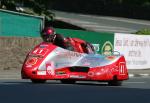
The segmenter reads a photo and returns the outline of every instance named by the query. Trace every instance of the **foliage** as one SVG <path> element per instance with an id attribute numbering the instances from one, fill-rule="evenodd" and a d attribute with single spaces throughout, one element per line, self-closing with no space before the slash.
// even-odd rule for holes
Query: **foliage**
<path id="1" fill-rule="evenodd" d="M 150 29 L 143 29 L 138 31 L 134 34 L 146 35 L 150 35 Z"/>

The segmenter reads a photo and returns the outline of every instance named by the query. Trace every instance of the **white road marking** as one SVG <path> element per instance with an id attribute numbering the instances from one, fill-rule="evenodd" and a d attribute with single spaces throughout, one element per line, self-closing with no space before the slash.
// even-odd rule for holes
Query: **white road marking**
<path id="1" fill-rule="evenodd" d="M 91 30 L 99 31 L 103 31 L 107 32 L 107 31 L 119 33 L 124 33 L 135 32 L 136 30 L 131 31 L 123 30 L 115 30 L 103 29 L 100 28 L 98 29 L 91 28 Z"/>
<path id="2" fill-rule="evenodd" d="M 141 74 L 139 75 L 148 77 L 150 75 L 148 74 Z"/>
<path id="3" fill-rule="evenodd" d="M 111 17 L 106 17 L 108 16 L 104 17 L 97 16 L 87 15 L 83 15 L 82 16 L 86 17 L 90 17 L 98 19 L 101 19 L 110 20 L 123 22 L 130 23 L 138 24 L 145 25 L 149 26 L 150 24 L 150 22 L 145 20 L 146 21 L 142 20 L 138 20 L 134 19 L 123 18 Z M 81 16 L 81 15 L 80 15 L 80 16 Z"/>
<path id="4" fill-rule="evenodd" d="M 134 77 L 134 74 L 129 74 L 129 77 Z"/>
<path id="5" fill-rule="evenodd" d="M 98 23 L 92 22 L 84 21 L 76 20 L 77 21 L 74 23 L 83 24 L 89 25 L 88 24 L 92 25 L 96 25 Z"/>
<path id="6" fill-rule="evenodd" d="M 131 84 L 145 84 L 147 82 L 124 82 L 122 83 Z"/>
<path id="7" fill-rule="evenodd" d="M 121 27 L 117 27 L 107 26 L 97 25 L 99 24 L 95 25 L 90 24 L 92 25 L 83 24 L 84 27 L 89 27 L 98 29 L 99 28 L 104 29 L 102 28 L 107 29 L 111 29 L 116 30 L 114 29 L 121 30 L 126 30 L 135 31 L 135 30 Z"/>

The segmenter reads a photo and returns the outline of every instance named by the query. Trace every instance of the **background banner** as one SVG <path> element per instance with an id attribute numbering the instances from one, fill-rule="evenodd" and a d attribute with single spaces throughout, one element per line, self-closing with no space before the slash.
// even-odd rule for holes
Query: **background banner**
<path id="1" fill-rule="evenodd" d="M 0 9 L 0 36 L 22 36 L 33 37 L 37 37 L 37 34 L 39 37 L 42 27 L 43 27 L 43 23 L 44 17 L 38 16 L 28 15 L 24 13 L 12 12 L 13 11 L 4 10 Z"/>
<path id="2" fill-rule="evenodd" d="M 124 55 L 127 62 L 127 65 L 128 69 L 145 69 L 150 68 L 150 61 L 149 57 L 150 53 L 149 54 L 150 50 L 150 36 L 146 35 L 139 35 L 129 34 L 115 33 L 114 42 L 114 49 L 115 51 L 119 51 L 120 53 Z"/>
<path id="3" fill-rule="evenodd" d="M 114 33 L 98 32 L 89 31 L 77 30 L 65 29 L 61 29 L 57 28 L 56 31 L 58 34 L 62 34 L 67 37 L 79 38 L 91 43 L 95 45 L 94 46 L 96 50 L 97 53 L 100 54 L 104 54 L 108 52 L 108 51 L 111 52 L 113 51 L 114 39 Z"/>

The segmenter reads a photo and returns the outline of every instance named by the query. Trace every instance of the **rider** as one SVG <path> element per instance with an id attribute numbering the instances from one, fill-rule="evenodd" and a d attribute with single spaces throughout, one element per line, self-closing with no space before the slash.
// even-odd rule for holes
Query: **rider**
<path id="1" fill-rule="evenodd" d="M 43 41 L 53 43 L 53 44 L 63 48 L 66 49 L 73 51 L 77 51 L 76 50 L 71 44 L 72 44 L 72 39 L 68 37 L 69 38 L 65 38 L 63 35 L 59 34 L 56 34 L 55 30 L 51 27 L 45 27 L 42 32 L 41 35 L 41 36 L 43 40 Z M 94 49 L 92 45 L 91 44 L 87 42 L 83 42 L 83 40 L 79 39 L 76 40 L 79 40 L 81 42 L 82 41 L 83 43 L 80 44 L 84 44 L 80 46 L 83 46 L 84 52 L 89 54 L 90 53 L 94 53 Z"/>
<path id="2" fill-rule="evenodd" d="M 86 42 L 85 45 L 86 45 L 86 49 L 88 54 L 94 54 L 95 52 L 94 46 L 92 44 L 88 42 Z"/>
<path id="3" fill-rule="evenodd" d="M 71 48 L 71 47 L 67 40 L 64 36 L 60 34 L 56 34 L 55 30 L 53 29 L 55 28 L 49 27 L 45 27 L 42 32 L 41 35 L 41 36 L 43 40 L 43 41 L 48 42 L 54 43 L 53 44 L 63 48 L 66 49 L 72 50 L 74 48 Z"/>

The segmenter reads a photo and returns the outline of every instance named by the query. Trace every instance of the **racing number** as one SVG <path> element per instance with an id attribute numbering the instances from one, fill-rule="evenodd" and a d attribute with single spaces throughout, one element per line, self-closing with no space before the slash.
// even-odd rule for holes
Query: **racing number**
<path id="1" fill-rule="evenodd" d="M 48 49 L 38 48 L 34 50 L 33 53 L 33 54 L 40 55 L 44 56 L 46 54 L 47 50 Z"/>
<path id="2" fill-rule="evenodd" d="M 126 63 L 122 62 L 119 64 L 119 71 L 120 75 L 124 75 L 126 73 L 125 64 Z"/>

